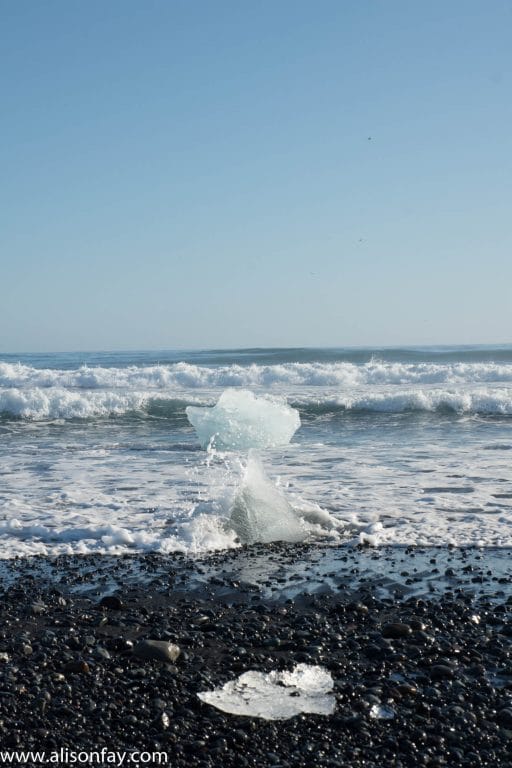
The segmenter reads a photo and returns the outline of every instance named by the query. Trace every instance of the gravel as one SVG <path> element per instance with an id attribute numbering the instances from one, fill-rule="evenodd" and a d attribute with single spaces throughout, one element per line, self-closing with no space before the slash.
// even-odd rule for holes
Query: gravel
<path id="1" fill-rule="evenodd" d="M 493 563 L 493 551 L 372 551 L 356 548 L 326 549 L 324 556 L 303 546 L 254 546 L 199 561 L 149 555 L 115 559 L 99 556 L 13 561 L 0 589 L 0 742 L 3 748 L 50 750 L 57 749 L 164 750 L 171 766 L 271 766 L 377 768 L 385 766 L 512 766 L 512 588 L 510 584 L 510 562 Z M 200 701 L 196 693 L 218 687 L 248 670 L 291 670 L 298 662 L 324 666 L 335 680 L 336 711 L 332 716 L 300 715 L 284 722 L 227 715 Z M 420 562 L 416 579 L 410 586 L 398 577 L 401 568 L 409 575 Z M 317 579 L 319 561 L 327 564 Z M 430 570 L 422 567 L 434 558 Z"/>

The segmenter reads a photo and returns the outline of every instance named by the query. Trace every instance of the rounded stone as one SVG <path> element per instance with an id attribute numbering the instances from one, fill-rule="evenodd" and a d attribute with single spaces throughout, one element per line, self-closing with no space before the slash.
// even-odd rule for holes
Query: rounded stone
<path id="1" fill-rule="evenodd" d="M 412 632 L 411 628 L 408 624 L 396 622 L 391 623 L 387 623 L 382 626 L 382 636 L 385 638 L 396 639 L 405 638 L 409 636 Z"/>
<path id="2" fill-rule="evenodd" d="M 173 663 L 177 660 L 181 653 L 180 648 L 176 645 L 166 641 L 146 639 L 138 642 L 134 649 L 134 654 L 141 659 L 150 660 L 154 660 Z"/>

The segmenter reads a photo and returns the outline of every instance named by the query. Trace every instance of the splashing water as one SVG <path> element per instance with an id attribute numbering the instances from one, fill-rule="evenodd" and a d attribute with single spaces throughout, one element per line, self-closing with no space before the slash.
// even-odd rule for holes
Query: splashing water
<path id="1" fill-rule="evenodd" d="M 216 460 L 224 456 L 224 466 L 229 477 L 232 472 L 231 461 L 221 450 L 249 450 L 246 465 L 240 458 L 236 463 L 243 473 L 233 493 L 224 495 L 214 512 L 228 518 L 223 527 L 224 532 L 238 537 L 238 541 L 244 544 L 265 543 L 276 541 L 298 542 L 304 540 L 315 526 L 325 530 L 337 528 L 330 516 L 322 510 L 311 508 L 295 511 L 285 496 L 268 477 L 254 448 L 266 447 L 287 444 L 300 424 L 299 414 L 284 403 L 256 397 L 253 393 L 246 391 L 225 390 L 214 408 L 189 407 L 186 412 L 190 422 L 194 425 L 203 446 L 207 451 L 206 467 L 213 478 Z"/>
<path id="2" fill-rule="evenodd" d="M 438 545 L 507 547 L 512 545 L 511 426 L 512 410 L 512 346 L 372 350 L 238 350 L 192 353 L 109 353 L 69 355 L 0 355 L 0 557 L 142 551 L 198 553 L 239 546 L 240 538 L 228 524 L 236 497 L 243 501 L 248 446 L 257 448 L 271 483 L 277 485 L 311 539 L 351 540 L 367 545 Z M 200 406 L 205 445 L 212 436 L 222 454 L 199 452 L 200 440 L 184 413 L 187 406 Z M 300 411 L 302 430 L 293 436 L 299 417 L 286 404 Z M 292 445 L 266 452 L 267 445 L 282 445 L 288 439 Z"/>
<path id="3" fill-rule="evenodd" d="M 235 531 L 243 543 L 251 544 L 258 542 L 266 543 L 279 540 L 293 542 L 303 540 L 307 534 L 306 528 L 303 526 L 285 497 L 266 475 L 262 465 L 255 453 L 251 451 L 241 484 L 235 496 L 227 526 Z"/>

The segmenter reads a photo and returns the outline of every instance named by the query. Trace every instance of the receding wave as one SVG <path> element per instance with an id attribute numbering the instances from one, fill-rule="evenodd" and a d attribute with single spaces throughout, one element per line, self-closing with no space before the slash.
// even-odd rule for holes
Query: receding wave
<path id="1" fill-rule="evenodd" d="M 186 409 L 188 405 L 213 405 L 217 397 L 187 395 L 175 397 L 168 393 L 156 393 L 152 391 L 81 391 L 53 387 L 49 388 L 9 389 L 0 390 L 0 414 L 3 419 L 23 419 L 36 421 L 53 420 L 95 419 L 134 416 L 177 420 L 187 425 Z M 404 413 L 409 412 L 467 414 L 512 417 L 512 388 L 484 388 L 476 390 L 438 389 L 414 388 L 400 391 L 388 390 L 384 392 L 365 392 L 328 395 L 321 392 L 317 398 L 311 393 L 288 397 L 288 403 L 306 417 L 347 413 Z"/>
<path id="2" fill-rule="evenodd" d="M 133 389 L 139 391 L 155 390 L 243 387 L 304 386 L 354 388 L 369 385 L 381 386 L 392 385 L 448 385 L 507 383 L 512 382 L 512 363 L 472 362 L 453 362 L 449 363 L 429 362 L 409 363 L 372 360 L 363 364 L 348 362 L 300 362 L 265 365 L 257 364 L 244 365 L 236 364 L 213 367 L 180 362 L 166 365 L 132 366 L 120 368 L 83 366 L 72 370 L 34 368 L 28 365 L 0 362 L 0 388 L 21 388 L 108 389 Z"/>

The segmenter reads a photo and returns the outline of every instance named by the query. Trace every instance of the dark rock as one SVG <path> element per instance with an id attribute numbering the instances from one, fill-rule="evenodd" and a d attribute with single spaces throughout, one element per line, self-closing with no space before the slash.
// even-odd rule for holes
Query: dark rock
<path id="1" fill-rule="evenodd" d="M 443 664 L 439 664 L 433 666 L 430 671 L 430 676 L 432 680 L 437 681 L 447 679 L 454 679 L 454 672 L 453 668 Z"/>
<path id="2" fill-rule="evenodd" d="M 424 631 L 426 628 L 426 624 L 422 621 L 420 619 L 414 618 L 408 622 L 410 627 L 414 631 Z"/>
<path id="3" fill-rule="evenodd" d="M 491 768 L 512 765 L 512 658 L 507 626 L 512 634 L 512 583 L 488 576 L 484 595 L 458 581 L 462 564 L 477 562 L 473 575 L 489 573 L 493 555 L 454 549 L 446 562 L 446 550 L 357 550 L 349 545 L 335 550 L 340 568 L 333 568 L 329 580 L 348 578 L 344 588 L 295 593 L 293 601 L 287 595 L 286 565 L 315 553 L 298 589 L 309 579 L 314 588 L 316 568 L 332 556 L 331 547 L 269 543 L 189 561 L 177 554 L 109 557 L 59 557 L 50 566 L 58 571 L 58 592 L 27 576 L 11 586 L 0 579 L 0 698 L 0 743 L 27 749 L 90 749 L 90 745 L 116 745 L 122 750 L 168 750 L 174 767 L 263 766 L 333 768 L 432 767 Z M 298 660 L 325 665 L 335 679 L 336 712 L 330 717 L 302 714 L 290 720 L 276 722 L 232 716 L 200 702 L 196 693 L 217 687 L 244 671 L 290 670 Z M 92 580 L 100 580 L 102 590 L 114 580 L 123 586 L 123 598 L 131 608 L 120 613 L 100 605 Z M 433 596 L 421 572 L 434 554 L 440 570 Z M 189 663 L 183 663 L 184 650 L 175 667 L 160 646 L 168 647 L 176 637 L 188 654 Z M 415 595 L 395 590 L 392 581 L 397 571 L 409 572 Z M 395 709 L 394 721 L 373 719 L 370 712 L 377 702 Z M 259 585 L 233 587 L 242 566 Z M 453 567 L 449 593 L 441 592 L 446 565 Z M 383 638 L 383 627 L 395 624 L 410 628 Z M 258 557 L 273 565 L 258 575 Z M 216 587 L 209 578 L 210 567 L 222 577 Z M 35 615 L 30 607 L 41 600 L 45 612 Z M 377 566 L 383 573 L 377 589 L 372 574 Z M 30 646 L 34 652 L 26 657 L 22 646 Z M 134 578 L 134 566 L 141 572 L 141 582 Z M 25 569 L 22 558 L 11 567 Z M 512 549 L 506 567 L 512 570 Z M 277 562 L 280 580 L 273 579 Z M 38 570 L 37 559 L 28 570 Z"/>
<path id="4" fill-rule="evenodd" d="M 498 712 L 497 717 L 497 722 L 502 726 L 509 729 L 512 729 L 512 708 L 503 708 Z"/>
<path id="5" fill-rule="evenodd" d="M 107 609 L 119 611 L 123 609 L 124 605 L 122 601 L 118 596 L 112 595 L 104 596 L 100 602 L 100 606 Z"/>
<path id="6" fill-rule="evenodd" d="M 405 683 L 397 686 L 397 690 L 401 696 L 406 697 L 416 696 L 419 690 L 412 684 Z"/>
<path id="7" fill-rule="evenodd" d="M 137 643 L 134 648 L 134 654 L 141 659 L 150 660 L 155 660 L 173 663 L 177 660 L 181 653 L 180 648 L 176 645 L 163 640 L 142 640 Z"/>
<path id="8" fill-rule="evenodd" d="M 382 626 L 382 637 L 387 638 L 394 639 L 405 638 L 411 635 L 412 631 L 410 626 L 408 624 L 395 622 L 397 623 L 387 623 Z"/>
<path id="9" fill-rule="evenodd" d="M 76 661 L 70 661 L 64 665 L 63 670 L 66 673 L 89 674 L 90 668 L 87 662 L 83 660 L 78 660 Z"/>

